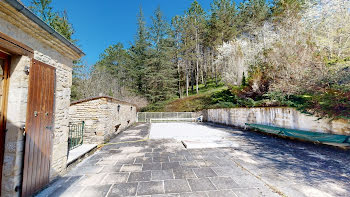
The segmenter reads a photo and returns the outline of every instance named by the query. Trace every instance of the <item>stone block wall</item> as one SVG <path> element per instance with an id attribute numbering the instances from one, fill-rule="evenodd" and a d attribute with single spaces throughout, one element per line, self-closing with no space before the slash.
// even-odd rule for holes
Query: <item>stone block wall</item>
<path id="1" fill-rule="evenodd" d="M 14 56 L 11 60 L 11 64 L 10 71 L 11 75 L 9 83 L 9 88 L 7 118 L 6 128 L 7 128 L 5 143 L 4 160 L 2 179 L 2 196 L 16 196 L 15 187 L 21 184 L 21 174 L 23 158 L 24 144 L 24 140 L 23 131 L 20 129 L 23 128 L 26 122 L 27 97 L 28 89 L 28 82 L 29 76 L 23 72 L 25 66 L 30 64 L 30 58 L 21 56 Z"/>
<path id="2" fill-rule="evenodd" d="M 0 32 L 1 32 L 34 49 L 34 59 L 41 61 L 56 68 L 56 73 L 55 112 L 54 120 L 53 141 L 51 160 L 50 180 L 52 180 L 59 175 L 65 173 L 67 161 L 68 135 L 68 110 L 70 103 L 70 89 L 72 82 L 72 72 L 73 60 L 61 54 L 57 50 L 46 45 L 44 41 L 35 38 L 21 29 L 9 22 L 0 15 Z M 29 77 L 24 71 L 25 66 L 30 66 L 30 58 L 25 56 L 20 56 L 12 55 L 10 70 L 10 76 L 9 87 L 7 127 L 8 130 L 6 134 L 5 144 L 4 164 L 2 177 L 1 196 L 20 196 L 19 192 L 14 190 L 21 185 L 21 178 L 23 157 L 24 139 L 22 129 L 26 122 L 28 92 L 28 85 Z"/>
<path id="3" fill-rule="evenodd" d="M 85 122 L 84 139 L 84 143 L 91 144 L 99 144 L 103 143 L 107 141 L 118 133 L 131 125 L 136 122 L 136 112 L 137 110 L 135 105 L 128 103 L 109 97 L 97 97 L 79 101 L 72 103 L 69 109 L 70 122 L 73 124 L 79 123 L 83 121 Z M 115 127 L 119 125 L 118 129 Z"/>
<path id="4" fill-rule="evenodd" d="M 342 119 L 337 120 L 325 119 L 327 118 L 320 119 L 317 117 L 304 114 L 300 112 L 293 108 L 283 107 L 265 107 L 263 108 L 239 108 L 217 109 L 209 109 L 205 114 L 205 120 L 211 122 L 241 127 L 245 127 L 245 123 L 252 123 L 277 126 L 294 129 L 306 130 L 311 131 L 317 132 L 337 134 L 344 135 L 350 135 L 350 120 L 346 120 Z"/>

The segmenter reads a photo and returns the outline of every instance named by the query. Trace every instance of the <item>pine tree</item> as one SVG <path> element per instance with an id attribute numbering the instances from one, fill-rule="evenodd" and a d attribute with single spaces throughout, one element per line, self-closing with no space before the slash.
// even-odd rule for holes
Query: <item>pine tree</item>
<path id="1" fill-rule="evenodd" d="M 135 37 L 135 42 L 131 47 L 129 50 L 130 58 L 131 62 L 129 72 L 131 76 L 134 80 L 133 81 L 134 91 L 138 93 L 139 94 L 144 94 L 145 92 L 145 88 L 144 86 L 145 82 L 146 62 L 148 58 L 148 56 L 150 44 L 148 40 L 149 34 L 147 31 L 142 8 L 140 7 L 139 13 L 137 17 L 137 23 L 138 27 L 137 29 L 137 33 Z"/>
<path id="2" fill-rule="evenodd" d="M 53 19 L 55 18 L 56 14 L 57 13 L 53 12 L 53 7 L 51 6 L 52 0 L 32 0 L 29 9 L 45 22 L 50 25 Z"/>
<path id="3" fill-rule="evenodd" d="M 46 23 L 68 40 L 73 43 L 77 43 L 77 40 L 72 38 L 75 32 L 73 26 L 69 21 L 67 11 L 61 12 L 57 11 L 55 12 L 52 6 L 52 0 L 32 0 L 30 4 L 29 9 Z M 84 67 L 82 60 L 73 61 L 73 69 L 72 73 L 73 81 L 72 79 L 71 98 L 73 101 L 79 99 L 78 89 L 79 83 L 81 79 L 81 71 Z"/>
<path id="4" fill-rule="evenodd" d="M 46 23 L 49 25 L 68 40 L 76 44 L 76 40 L 73 40 L 74 29 L 71 23 L 69 22 L 67 13 L 66 11 L 62 12 L 55 12 L 52 6 L 51 7 L 52 0 L 32 0 L 29 9 L 38 16 Z"/>
<path id="5" fill-rule="evenodd" d="M 205 12 L 197 1 L 198 0 L 194 0 L 186 14 L 186 34 L 188 42 L 187 41 L 188 46 L 187 47 L 189 51 L 188 52 L 189 62 L 191 62 L 191 79 L 192 92 L 193 90 L 194 82 L 196 85 L 196 92 L 198 93 L 199 92 L 198 85 L 199 87 L 200 60 L 200 56 L 201 46 L 203 45 L 203 41 L 205 24 Z"/>
<path id="6" fill-rule="evenodd" d="M 271 16 L 271 11 L 269 6 L 266 0 L 245 0 L 244 2 L 240 4 L 239 9 L 238 20 L 237 20 L 239 27 L 240 31 L 243 32 L 249 31 L 257 26 L 261 26 L 264 21 Z"/>
<path id="7" fill-rule="evenodd" d="M 155 102 L 165 100 L 169 98 L 176 93 L 176 73 L 175 66 L 172 60 L 173 60 L 175 50 L 174 45 L 174 41 L 170 35 L 170 27 L 164 18 L 161 11 L 159 7 L 155 10 L 152 20 L 152 24 L 149 31 L 150 33 L 150 38 L 152 46 L 150 58 L 149 57 L 146 74 L 147 88 L 146 95 L 151 102 Z"/>
<path id="8" fill-rule="evenodd" d="M 246 81 L 247 83 L 244 71 L 243 74 L 241 85 L 243 87 L 245 87 L 247 85 Z"/>
<path id="9" fill-rule="evenodd" d="M 181 38 L 183 31 L 183 17 L 176 15 L 178 16 L 173 17 L 171 22 L 172 28 L 172 32 L 171 34 L 175 43 L 174 46 L 175 50 L 174 53 L 174 60 L 176 65 L 177 71 L 177 76 L 178 94 L 179 98 L 182 98 L 183 91 L 182 88 L 182 77 L 180 64 L 181 58 L 181 48 L 183 43 L 182 42 Z"/>
<path id="10" fill-rule="evenodd" d="M 292 17 L 296 18 L 299 13 L 300 15 L 300 11 L 304 8 L 305 4 L 305 0 L 273 0 L 272 5 L 273 5 L 271 9 L 272 13 L 271 13 L 274 18 L 275 21 L 278 22 L 282 22 L 284 17 Z"/>
<path id="11" fill-rule="evenodd" d="M 214 0 L 214 1 L 211 5 L 212 16 L 211 17 L 211 22 L 215 22 L 215 24 L 216 32 L 215 30 L 216 35 L 213 35 L 221 42 L 215 44 L 222 44 L 223 42 L 227 42 L 231 40 L 237 33 L 236 32 L 236 25 L 235 23 L 237 11 L 236 10 L 234 1 L 230 0 Z"/>
<path id="12" fill-rule="evenodd" d="M 123 44 L 119 43 L 110 46 L 100 55 L 100 59 L 94 67 L 94 69 L 103 69 L 110 73 L 111 74 L 116 78 L 117 78 L 120 84 L 120 86 L 126 86 L 130 85 L 127 82 L 131 81 L 129 77 L 128 76 L 128 71 L 129 57 L 126 50 L 124 49 Z"/>
<path id="13" fill-rule="evenodd" d="M 211 6 L 211 15 L 207 23 L 207 31 L 205 40 L 205 44 L 207 48 L 207 53 L 211 62 L 212 68 L 214 75 L 216 85 L 218 85 L 219 71 L 218 65 L 213 62 L 217 55 L 217 47 L 221 45 L 225 42 L 232 40 L 237 34 L 237 23 L 236 25 L 237 12 L 234 1 L 228 0 L 214 0 Z"/>
<path id="14" fill-rule="evenodd" d="M 78 41 L 76 39 L 75 41 L 72 37 L 75 32 L 73 27 L 71 23 L 69 22 L 68 15 L 66 11 L 65 11 L 61 14 L 56 14 L 54 18 L 53 16 L 51 23 L 50 23 L 54 28 L 54 29 L 67 39 L 72 42 L 75 43 Z"/>

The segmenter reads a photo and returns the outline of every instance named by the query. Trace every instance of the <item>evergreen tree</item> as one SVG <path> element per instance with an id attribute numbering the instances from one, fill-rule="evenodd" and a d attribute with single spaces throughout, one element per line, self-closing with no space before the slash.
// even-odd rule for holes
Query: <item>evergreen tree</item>
<path id="1" fill-rule="evenodd" d="M 55 11 L 51 5 L 53 0 L 32 0 L 30 4 L 29 9 L 46 23 L 68 40 L 73 43 L 77 43 L 77 40 L 72 38 L 75 32 L 73 26 L 69 21 L 67 12 L 65 11 L 63 12 Z M 75 100 L 79 99 L 78 89 L 79 83 L 81 80 L 81 72 L 84 67 L 81 60 L 77 60 L 73 62 L 73 67 L 72 76 L 73 74 L 71 93 L 71 100 Z"/>
<path id="2" fill-rule="evenodd" d="M 74 40 L 72 37 L 75 32 L 73 27 L 71 23 L 69 22 L 68 15 L 66 11 L 65 11 L 61 14 L 56 14 L 55 16 L 50 23 L 53 28 L 68 40 L 72 42 L 72 43 L 76 43 L 77 41 L 78 40 Z"/>
<path id="3" fill-rule="evenodd" d="M 183 93 L 182 86 L 182 75 L 180 63 L 181 59 L 181 50 L 182 44 L 183 44 L 181 39 L 183 31 L 183 17 L 176 15 L 178 16 L 173 17 L 173 18 L 171 22 L 172 28 L 172 32 L 171 34 L 175 43 L 174 46 L 175 50 L 174 51 L 174 61 L 176 65 L 177 71 L 177 76 L 178 94 L 179 98 L 181 98 Z"/>
<path id="4" fill-rule="evenodd" d="M 272 5 L 273 5 L 271 9 L 272 11 L 272 15 L 274 18 L 276 22 L 282 22 L 284 17 L 297 17 L 297 15 L 299 15 L 305 4 L 305 0 L 273 0 Z"/>
<path id="5" fill-rule="evenodd" d="M 205 12 L 197 1 L 198 0 L 194 0 L 190 7 L 186 13 L 185 20 L 186 25 L 184 29 L 186 30 L 185 34 L 186 38 L 186 46 L 188 62 L 191 73 L 191 79 L 192 92 L 195 83 L 196 85 L 196 92 L 198 93 L 199 80 L 200 66 L 200 53 L 203 43 L 205 24 Z"/>
<path id="6" fill-rule="evenodd" d="M 220 42 L 219 44 L 230 41 L 236 34 L 236 25 L 235 23 L 237 11 L 236 10 L 234 1 L 230 0 L 214 0 L 214 1 L 211 5 L 212 16 L 211 17 L 211 22 L 215 24 L 215 31 L 213 36 L 215 36 Z"/>
<path id="7" fill-rule="evenodd" d="M 245 74 L 243 71 L 242 83 L 241 81 L 241 86 L 244 87 L 247 85 L 246 76 L 245 78 Z"/>
<path id="8" fill-rule="evenodd" d="M 110 46 L 106 49 L 105 49 L 104 53 L 100 55 L 100 59 L 96 65 L 95 65 L 94 69 L 103 69 L 107 71 L 117 78 L 120 83 L 121 86 L 127 86 L 128 84 L 129 83 L 125 83 L 131 79 L 128 76 L 128 70 L 127 70 L 129 62 L 129 57 L 127 52 L 124 48 L 122 43 L 118 43 L 115 45 Z"/>
<path id="9" fill-rule="evenodd" d="M 29 9 L 45 22 L 50 25 L 54 18 L 55 18 L 56 14 L 57 13 L 53 12 L 53 7 L 51 6 L 52 0 L 32 0 Z"/>
<path id="10" fill-rule="evenodd" d="M 46 23 L 49 25 L 68 40 L 72 42 L 76 43 L 76 40 L 73 40 L 74 29 L 71 23 L 69 22 L 67 13 L 66 11 L 62 12 L 63 13 L 53 11 L 53 7 L 51 6 L 52 0 L 32 0 L 29 9 L 38 16 Z"/>
<path id="11" fill-rule="evenodd" d="M 211 60 L 210 64 L 211 64 L 215 79 L 216 85 L 218 85 L 219 71 L 218 65 L 213 62 L 217 55 L 217 47 L 221 45 L 225 42 L 232 40 L 237 34 L 237 26 L 236 21 L 237 13 L 234 1 L 228 0 L 214 0 L 211 6 L 211 15 L 207 23 L 207 31 L 205 40 L 205 44 L 207 48 Z"/>
<path id="12" fill-rule="evenodd" d="M 144 86 L 145 82 L 146 62 L 148 58 L 149 54 L 148 55 L 149 51 L 150 44 L 148 40 L 149 34 L 147 30 L 145 22 L 142 8 L 140 7 L 139 13 L 137 17 L 137 23 L 138 27 L 137 29 L 137 33 L 135 37 L 135 43 L 133 44 L 129 50 L 130 58 L 131 62 L 129 72 L 133 81 L 134 90 L 139 94 L 144 94 L 145 92 L 145 88 Z"/>
<path id="13" fill-rule="evenodd" d="M 150 38 L 152 45 L 151 54 L 148 62 L 146 75 L 147 87 L 146 95 L 151 102 L 155 102 L 168 99 L 175 94 L 176 90 L 176 70 L 173 68 L 176 68 L 172 60 L 173 60 L 175 50 L 174 45 L 174 41 L 170 35 L 170 27 L 164 18 L 161 11 L 159 7 L 155 11 L 152 20 L 152 24 L 150 28 Z"/>
<path id="14" fill-rule="evenodd" d="M 243 0 L 245 1 L 241 3 L 239 7 L 239 12 L 237 20 L 239 27 L 240 31 L 243 32 L 249 31 L 253 29 L 257 26 L 261 26 L 264 21 L 271 16 L 271 11 L 269 6 L 266 0 Z"/>

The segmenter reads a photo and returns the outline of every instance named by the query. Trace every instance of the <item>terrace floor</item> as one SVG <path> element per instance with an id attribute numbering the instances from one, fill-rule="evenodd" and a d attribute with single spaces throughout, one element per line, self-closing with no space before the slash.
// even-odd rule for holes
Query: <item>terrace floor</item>
<path id="1" fill-rule="evenodd" d="M 150 124 L 138 124 L 123 132 L 109 143 L 116 143 L 105 146 L 72 169 L 69 173 L 56 181 L 37 196 L 82 196 L 86 197 L 123 196 L 151 196 L 161 197 L 166 196 L 197 197 L 274 196 L 350 196 L 350 152 L 336 148 L 278 138 L 249 131 L 243 131 L 229 127 L 203 123 L 196 125 L 189 125 L 182 127 L 167 125 L 162 126 L 156 125 L 149 138 Z M 180 140 L 208 140 L 210 135 L 214 135 L 210 142 L 217 141 L 221 139 L 232 142 L 232 147 L 201 148 L 185 149 Z M 173 139 L 163 139 L 160 128 L 165 128 L 164 137 Z M 178 128 L 171 132 L 167 132 L 173 128 Z M 134 142 L 120 143 L 127 141 L 138 141 Z M 183 132 L 181 128 L 188 128 Z"/>

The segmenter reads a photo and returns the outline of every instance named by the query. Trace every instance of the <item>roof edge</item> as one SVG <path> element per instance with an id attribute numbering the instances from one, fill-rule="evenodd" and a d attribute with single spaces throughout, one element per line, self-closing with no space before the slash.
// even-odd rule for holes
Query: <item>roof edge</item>
<path id="1" fill-rule="evenodd" d="M 64 37 L 47 24 L 32 12 L 22 4 L 16 0 L 3 0 L 10 5 L 25 16 L 31 20 L 42 28 L 46 31 L 51 35 L 55 37 L 63 43 L 69 47 L 77 53 L 81 57 L 85 55 L 85 53 L 80 49 Z"/>
<path id="2" fill-rule="evenodd" d="M 101 99 L 103 98 L 110 99 L 114 101 L 118 102 L 122 104 L 126 104 L 131 105 L 137 108 L 137 105 L 135 104 L 120 100 L 113 97 L 107 96 L 99 96 L 95 97 L 92 97 L 79 100 L 71 102 L 70 105 L 70 106 L 75 105 L 81 103 L 87 102 L 89 101 Z"/>

